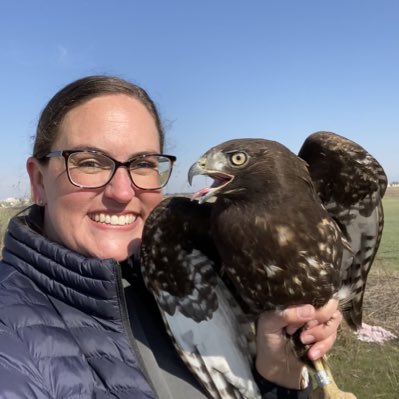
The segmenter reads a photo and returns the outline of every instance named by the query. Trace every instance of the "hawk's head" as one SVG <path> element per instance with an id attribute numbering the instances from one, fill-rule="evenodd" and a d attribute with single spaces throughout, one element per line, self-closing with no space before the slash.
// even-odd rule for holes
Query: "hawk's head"
<path id="1" fill-rule="evenodd" d="M 206 175 L 211 177 L 214 181 L 211 187 L 205 188 L 195 193 L 194 198 L 199 198 L 199 202 L 203 202 L 212 197 L 232 197 L 237 198 L 243 195 L 245 198 L 249 187 L 252 194 L 278 189 L 281 184 L 289 183 L 287 179 L 295 180 L 306 171 L 306 163 L 281 144 L 277 142 L 263 139 L 238 139 L 225 142 L 212 148 L 203 155 L 191 167 L 188 174 L 190 185 L 195 175 Z"/>

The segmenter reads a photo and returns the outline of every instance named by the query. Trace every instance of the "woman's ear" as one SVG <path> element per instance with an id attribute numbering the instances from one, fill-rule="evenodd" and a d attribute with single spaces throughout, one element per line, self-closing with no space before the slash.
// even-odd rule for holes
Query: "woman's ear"
<path id="1" fill-rule="evenodd" d="M 44 206 L 47 202 L 46 197 L 43 181 L 43 170 L 44 166 L 40 164 L 40 162 L 34 157 L 29 157 L 26 164 L 27 171 L 29 175 L 30 180 L 31 192 L 32 201 L 36 204 L 40 206 Z"/>

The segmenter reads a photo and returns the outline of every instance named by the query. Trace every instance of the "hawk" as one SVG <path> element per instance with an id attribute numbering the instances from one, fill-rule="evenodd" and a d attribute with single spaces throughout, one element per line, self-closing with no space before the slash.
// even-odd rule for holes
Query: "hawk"
<path id="1" fill-rule="evenodd" d="M 297 155 L 278 142 L 262 139 L 239 139 L 227 141 L 208 150 L 189 170 L 189 182 L 196 175 L 208 175 L 214 180 L 212 186 L 194 193 L 193 200 L 182 197 L 167 198 L 158 205 L 147 219 L 143 233 L 141 251 L 141 268 L 145 283 L 156 299 L 166 326 L 180 355 L 213 398 L 261 398 L 252 373 L 256 316 L 265 311 L 280 309 L 294 305 L 311 304 L 319 309 L 333 297 L 341 299 L 344 318 L 352 328 L 360 328 L 362 318 L 362 304 L 367 276 L 380 243 L 383 226 L 382 200 L 387 184 L 387 178 L 381 165 L 361 146 L 339 135 L 329 132 L 317 132 L 308 137 Z M 306 350 L 297 339 L 295 345 L 298 356 L 307 364 Z M 314 367 L 324 366 L 324 362 L 318 362 Z"/>

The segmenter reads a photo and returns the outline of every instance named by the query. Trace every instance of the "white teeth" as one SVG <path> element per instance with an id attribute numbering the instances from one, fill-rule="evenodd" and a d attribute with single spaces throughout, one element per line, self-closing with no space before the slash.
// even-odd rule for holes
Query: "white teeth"
<path id="1" fill-rule="evenodd" d="M 114 225 L 125 225 L 133 223 L 136 219 L 137 217 L 132 214 L 122 215 L 120 216 L 116 215 L 112 215 L 101 213 L 99 214 L 90 215 L 91 219 L 96 221 L 97 222 Z"/>

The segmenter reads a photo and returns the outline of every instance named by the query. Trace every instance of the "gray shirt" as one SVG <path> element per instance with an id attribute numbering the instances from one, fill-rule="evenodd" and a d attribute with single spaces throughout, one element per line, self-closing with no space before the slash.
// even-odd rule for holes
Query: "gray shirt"
<path id="1" fill-rule="evenodd" d="M 132 329 L 142 361 L 155 390 L 160 399 L 205 399 L 210 398 L 180 358 L 174 348 L 171 340 L 168 336 L 158 309 L 153 297 L 147 291 L 140 276 L 132 276 L 129 282 L 125 281 L 125 295 Z"/>

